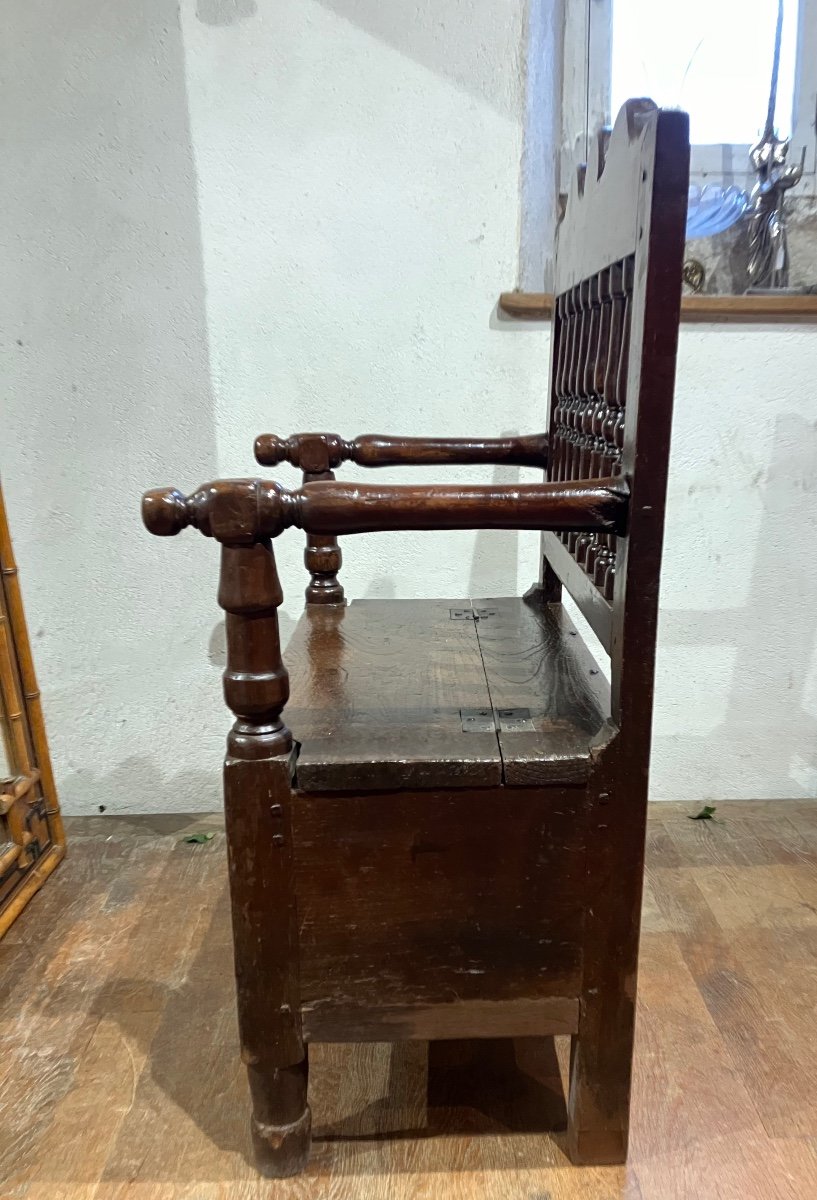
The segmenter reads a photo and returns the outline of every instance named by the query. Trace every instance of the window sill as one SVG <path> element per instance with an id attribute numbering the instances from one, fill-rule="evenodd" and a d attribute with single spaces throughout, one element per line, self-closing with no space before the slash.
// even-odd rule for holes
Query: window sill
<path id="1" fill-rule="evenodd" d="M 687 322 L 737 323 L 742 322 L 781 322 L 802 323 L 817 322 L 817 295 L 769 296 L 686 295 L 682 297 L 681 320 Z M 552 314 L 553 298 L 552 293 L 502 292 L 497 305 L 501 313 L 510 318 L 530 321 L 549 320 Z"/>

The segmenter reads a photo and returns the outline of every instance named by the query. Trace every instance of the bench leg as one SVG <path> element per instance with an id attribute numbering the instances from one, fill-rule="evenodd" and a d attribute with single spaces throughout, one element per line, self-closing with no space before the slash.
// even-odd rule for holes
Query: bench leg
<path id="1" fill-rule="evenodd" d="M 253 1112 L 251 1126 L 257 1166 L 262 1173 L 275 1179 L 294 1175 L 305 1166 L 310 1150 L 311 1115 L 307 1101 L 308 1062 L 301 1034 L 297 923 L 291 863 L 288 756 L 270 760 L 243 761 L 228 758 L 225 768 L 225 792 L 239 1025 L 243 1060 L 247 1066 Z"/>
<path id="2" fill-rule="evenodd" d="M 223 778 L 239 1025 L 243 1060 L 247 1066 L 253 1106 L 252 1134 L 259 1170 L 275 1178 L 293 1175 L 304 1167 L 310 1148 L 311 1117 L 307 1101 L 307 1057 L 301 1030 L 299 976 L 299 941 L 293 865 L 291 803 L 292 737 L 281 716 L 288 694 L 288 676 L 281 659 L 277 612 L 282 598 L 271 543 L 267 540 L 247 545 L 223 546 L 219 602 L 226 612 L 227 666 L 224 675 L 225 699 L 237 718 L 228 739 Z"/>
<path id="3" fill-rule="evenodd" d="M 311 1137 L 311 1115 L 307 1100 L 308 1065 L 306 1056 L 294 1066 L 277 1067 L 271 1062 L 262 1063 L 258 1062 L 247 1065 L 253 1110 L 251 1129 L 256 1162 L 259 1170 L 268 1177 L 283 1178 L 295 1175 L 303 1169 L 309 1156 Z"/>
<path id="4" fill-rule="evenodd" d="M 577 1033 L 572 1040 L 568 1105 L 568 1154 L 576 1164 L 612 1164 L 625 1162 L 627 1155 L 644 848 L 646 797 L 622 788 L 615 806 L 611 800 L 612 788 L 594 798 L 588 859 L 588 895 L 593 898 L 585 917 L 584 975 Z"/>
<path id="5" fill-rule="evenodd" d="M 577 1164 L 597 1165 L 623 1163 L 627 1156 L 633 1028 L 633 1007 L 625 995 L 592 996 L 589 1003 L 582 1001 L 579 1033 L 572 1038 L 568 1106 L 567 1150 L 571 1160 Z"/>

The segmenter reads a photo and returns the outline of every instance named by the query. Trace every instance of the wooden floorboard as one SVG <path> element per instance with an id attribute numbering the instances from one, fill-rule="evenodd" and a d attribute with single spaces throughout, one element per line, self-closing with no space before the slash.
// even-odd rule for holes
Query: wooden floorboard
<path id="1" fill-rule="evenodd" d="M 565 1157 L 563 1135 L 567 1039 L 518 1042 L 514 1058 L 507 1042 L 435 1044 L 430 1055 L 423 1043 L 312 1046 L 310 1086 L 316 1131 L 312 1159 L 303 1177 L 276 1185 L 257 1177 L 249 1157 L 247 1086 L 237 1052 L 224 843 L 220 819 L 209 817 L 86 818 L 69 822 L 69 857 L 0 943 L 0 1198 L 7 1200 L 474 1200 L 809 1200 L 817 1194 L 817 802 L 721 802 L 716 823 L 688 821 L 695 805 L 653 805 L 649 825 L 630 1160 L 626 1167 L 577 1169 Z M 208 843 L 187 845 L 183 834 L 200 829 L 216 833 Z"/>

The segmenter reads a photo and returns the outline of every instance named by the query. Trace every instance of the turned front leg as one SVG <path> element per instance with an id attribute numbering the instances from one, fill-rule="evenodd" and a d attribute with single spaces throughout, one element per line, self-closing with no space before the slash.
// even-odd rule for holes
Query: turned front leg
<path id="1" fill-rule="evenodd" d="M 237 718 L 229 737 L 224 772 L 224 787 L 239 1023 L 243 1060 L 247 1066 L 253 1106 L 252 1135 L 259 1169 L 273 1177 L 291 1176 L 303 1168 L 309 1154 L 311 1118 L 307 1100 L 307 1055 L 301 1036 L 297 917 L 293 874 L 290 813 L 292 736 L 281 715 L 289 693 L 288 675 L 281 659 L 277 609 L 283 600 L 270 540 L 262 539 L 251 544 L 223 545 L 219 602 L 227 615 L 227 665 L 224 676 L 225 700 Z"/>

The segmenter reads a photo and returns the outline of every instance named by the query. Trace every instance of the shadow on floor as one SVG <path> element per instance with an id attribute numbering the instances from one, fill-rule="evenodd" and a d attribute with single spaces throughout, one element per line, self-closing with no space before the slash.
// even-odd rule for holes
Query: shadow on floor
<path id="1" fill-rule="evenodd" d="M 312 1046 L 310 1092 L 314 1125 L 313 1152 L 307 1173 L 377 1173 L 416 1169 L 416 1164 L 395 1145 L 418 1139 L 439 1139 L 439 1156 L 424 1143 L 423 1170 L 467 1169 L 450 1150 L 452 1138 L 477 1136 L 491 1139 L 490 1169 L 545 1165 L 559 1155 L 552 1139 L 507 1138 L 508 1134 L 542 1133 L 564 1130 L 567 1115 L 553 1039 L 525 1039 L 516 1043 L 498 1040 L 382 1045 Z M 151 979 L 121 978 L 102 986 L 95 999 L 94 1015 L 117 1022 L 125 1036 L 147 1059 L 104 1173 L 107 1181 L 133 1177 L 133 1163 L 138 1160 L 139 1178 L 179 1179 L 188 1154 L 199 1172 L 209 1156 L 212 1178 L 228 1178 L 233 1155 L 252 1163 L 248 1130 L 249 1094 L 240 1060 L 236 1023 L 227 887 L 222 886 L 183 981 L 176 987 Z M 226 1156 L 223 1163 L 207 1150 L 195 1129 L 183 1134 L 173 1108 L 181 1110 L 203 1136 Z M 467 1170 L 479 1169 L 479 1155 L 468 1154 Z"/>

